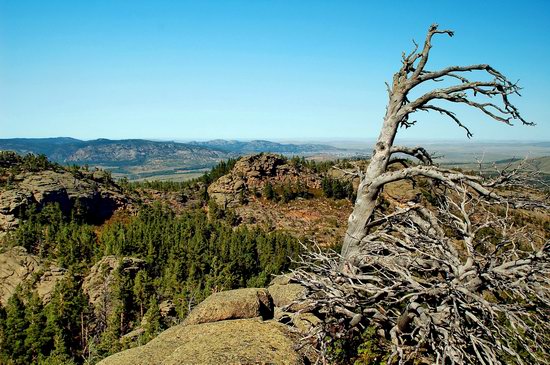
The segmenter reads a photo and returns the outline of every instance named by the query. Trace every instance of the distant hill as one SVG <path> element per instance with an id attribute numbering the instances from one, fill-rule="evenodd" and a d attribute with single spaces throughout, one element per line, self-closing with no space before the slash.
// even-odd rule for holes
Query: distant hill
<path id="1" fill-rule="evenodd" d="M 138 139 L 118 140 L 101 139 L 86 141 L 70 138 L 62 137 L 58 138 L 30 139 L 22 138 L 0 140 L 0 150 L 10 150 L 22 154 L 32 153 L 37 154 L 44 154 L 51 160 L 63 164 L 72 164 L 96 166 L 110 170 L 118 176 L 126 176 L 132 179 L 151 176 L 171 174 L 178 172 L 208 168 L 225 159 L 230 157 L 227 152 L 202 147 L 173 142 L 158 142 Z"/>
<path id="2" fill-rule="evenodd" d="M 99 139 L 86 141 L 65 137 L 57 138 L 28 138 L 0 139 L 0 150 L 11 150 L 23 155 L 29 153 L 44 154 L 52 161 L 63 164 L 71 164 L 95 166 L 112 171 L 116 177 L 126 176 L 131 179 L 155 178 L 167 180 L 178 180 L 193 177 L 223 160 L 241 155 L 263 152 L 270 152 L 289 155 L 312 155 L 318 153 L 328 153 L 341 150 L 331 146 L 312 144 L 284 144 L 266 141 L 254 141 L 248 142 L 217 140 L 206 142 L 181 143 L 169 141 L 153 141 L 138 139 L 117 140 Z"/>
<path id="3" fill-rule="evenodd" d="M 133 165 L 140 165 L 156 161 L 158 162 L 176 159 L 198 160 L 208 163 L 216 162 L 226 155 L 221 151 L 216 151 L 208 148 L 173 142 L 158 142 L 137 139 L 119 140 L 100 139 L 87 141 L 64 137 L 58 138 L 45 138 L 33 139 L 21 138 L 0 140 L 0 150 L 11 150 L 23 154 L 29 153 L 44 154 L 50 159 L 59 163 Z"/>
<path id="4" fill-rule="evenodd" d="M 203 142 L 189 142 L 189 145 L 199 146 L 243 155 L 248 154 L 264 152 L 267 152 L 283 154 L 304 154 L 330 152 L 340 151 L 341 149 L 332 146 L 321 144 L 288 144 L 278 143 L 264 140 L 242 141 L 217 139 Z"/>

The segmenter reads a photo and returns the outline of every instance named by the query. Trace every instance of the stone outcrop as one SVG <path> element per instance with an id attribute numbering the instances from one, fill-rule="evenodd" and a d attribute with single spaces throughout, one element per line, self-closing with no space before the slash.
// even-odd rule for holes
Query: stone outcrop
<path id="1" fill-rule="evenodd" d="M 51 295 L 58 280 L 64 277 L 66 271 L 54 265 L 45 265 L 39 257 L 30 254 L 22 247 L 13 247 L 0 253 L 0 304 L 5 305 L 14 292 L 17 286 L 27 281 L 32 281 L 33 287 L 37 292 L 45 304 L 50 301 Z"/>
<path id="2" fill-rule="evenodd" d="M 264 153 L 241 158 L 235 165 L 230 173 L 221 177 L 209 186 L 208 191 L 209 196 L 216 201 L 217 204 L 223 207 L 229 207 L 238 205 L 241 198 L 255 189 L 260 192 L 268 180 L 271 183 L 275 186 L 289 183 L 294 184 L 301 183 L 308 187 L 317 189 L 321 187 L 321 181 L 319 177 L 291 164 L 283 157 L 272 154 L 265 154 Z"/>
<path id="3" fill-rule="evenodd" d="M 289 282 L 290 277 L 276 277 L 268 289 L 247 288 L 228 291 L 213 294 L 194 309 L 183 324 L 175 326 L 163 332 L 146 345 L 121 352 L 104 359 L 97 365 L 146 365 L 213 364 L 298 364 L 309 363 L 307 347 L 300 346 L 299 342 L 304 332 L 308 331 L 311 326 L 319 323 L 320 319 L 308 312 L 282 312 L 288 309 L 288 305 L 283 308 L 276 307 L 269 289 L 273 289 L 279 297 L 278 302 L 290 304 L 295 300 L 300 300 L 305 290 L 297 284 Z M 283 324 L 272 318 L 277 312 L 285 314 L 288 324 Z M 297 347 L 303 348 L 298 352 Z"/>
<path id="4" fill-rule="evenodd" d="M 146 365 L 239 364 L 303 364 L 302 358 L 294 349 L 295 342 L 285 326 L 273 321 L 263 321 L 256 319 L 240 319 L 195 325 L 178 325 L 162 333 L 146 345 L 121 352 L 111 356 L 98 363 L 98 365 Z"/>
<path id="5" fill-rule="evenodd" d="M 75 173 L 60 169 L 61 170 L 46 170 L 35 172 L 22 172 L 14 176 L 11 184 L 0 191 L 0 231 L 5 231 L 15 228 L 19 222 L 18 217 L 33 204 L 39 211 L 46 203 L 58 203 L 63 211 L 67 214 L 75 207 L 90 220 L 101 221 L 111 216 L 116 209 L 127 205 L 130 201 L 115 184 L 109 182 L 109 178 L 104 171 L 87 172 L 83 171 Z"/>
<path id="6" fill-rule="evenodd" d="M 85 277 L 82 286 L 83 292 L 89 297 L 89 302 L 94 308 L 97 317 L 103 317 L 108 316 L 112 308 L 112 293 L 115 274 L 117 270 L 123 275 L 128 275 L 132 277 L 140 270 L 145 268 L 145 261 L 137 258 L 129 257 L 120 258 L 112 255 L 104 257 L 99 261 L 90 269 L 90 273 Z"/>

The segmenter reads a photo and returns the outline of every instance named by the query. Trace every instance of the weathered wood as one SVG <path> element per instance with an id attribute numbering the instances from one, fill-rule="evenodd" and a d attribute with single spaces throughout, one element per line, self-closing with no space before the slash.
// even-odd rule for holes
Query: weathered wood
<path id="1" fill-rule="evenodd" d="M 451 66 L 438 71 L 426 71 L 433 35 L 440 34 L 455 35 L 451 30 L 440 30 L 435 23 L 429 29 L 422 50 L 418 52 L 418 44 L 409 55 L 403 55 L 402 68 L 394 75 L 392 85 L 388 87 L 388 103 L 381 130 L 374 148 L 370 162 L 360 182 L 353 211 L 348 220 L 348 227 L 343 242 L 341 254 L 343 258 L 342 269 L 347 262 L 354 263 L 361 258 L 361 246 L 364 239 L 369 233 L 369 223 L 373 218 L 380 192 L 384 185 L 389 182 L 414 176 L 423 175 L 435 179 L 456 183 L 457 178 L 449 180 L 447 175 L 437 173 L 437 166 L 427 171 L 413 168 L 405 173 L 389 174 L 388 167 L 392 154 L 403 153 L 416 157 L 425 164 L 432 165 L 432 160 L 429 154 L 419 146 L 415 149 L 393 145 L 399 127 L 411 127 L 415 122 L 409 121 L 411 115 L 420 111 L 435 111 L 452 119 L 456 124 L 465 129 L 468 137 L 473 136 L 469 130 L 452 111 L 429 103 L 435 101 L 441 101 L 464 104 L 479 110 L 490 118 L 510 125 L 514 119 L 526 125 L 533 125 L 521 116 L 518 110 L 509 100 L 508 95 L 519 94 L 520 88 L 488 64 L 479 64 L 467 66 Z M 459 83 L 448 87 L 430 90 L 413 101 L 408 100 L 408 95 L 418 86 L 428 82 L 441 80 L 454 81 Z M 483 72 L 494 78 L 490 81 L 471 81 L 463 75 L 473 71 Z M 501 103 L 475 101 L 479 96 L 500 98 Z M 468 183 L 480 191 L 484 188 L 473 181 Z M 464 175 L 459 180 L 468 181 L 472 179 Z M 485 188 L 485 194 L 490 192 Z"/>

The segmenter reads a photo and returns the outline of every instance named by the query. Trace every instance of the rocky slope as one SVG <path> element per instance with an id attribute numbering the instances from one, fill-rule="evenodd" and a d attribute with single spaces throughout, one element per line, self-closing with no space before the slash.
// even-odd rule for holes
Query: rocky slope
<path id="1" fill-rule="evenodd" d="M 321 187 L 324 176 L 300 165 L 295 165 L 290 161 L 279 155 L 267 154 L 259 154 L 245 157 L 240 159 L 229 174 L 223 176 L 209 186 L 208 191 L 209 196 L 222 208 L 231 208 L 239 218 L 241 224 L 264 227 L 273 230 L 283 230 L 308 241 L 313 241 L 321 245 L 332 245 L 343 237 L 345 230 L 345 223 L 352 209 L 352 203 L 346 199 L 337 200 L 324 197 Z M 298 187 L 306 191 L 309 198 L 297 198 L 284 203 L 264 198 L 264 188 L 269 182 L 279 195 L 285 186 Z M 336 178 L 343 178 L 338 170 L 330 170 L 328 174 Z"/>
<path id="2" fill-rule="evenodd" d="M 30 161 L 13 154 L 2 154 L 0 166 L 0 238 L 17 227 L 28 211 L 32 209 L 39 211 L 48 204 L 53 203 L 59 204 L 61 211 L 69 217 L 77 215 L 79 218 L 98 223 L 110 217 L 118 209 L 132 207 L 133 199 L 125 194 L 111 179 L 108 173 L 101 171 L 70 170 L 53 165 L 46 161 L 38 162 L 34 160 Z M 48 301 L 56 282 L 65 275 L 65 270 L 56 266 L 55 262 L 49 262 L 29 253 L 22 247 L 0 247 L 0 303 L 4 305 L 20 283 L 31 283 L 45 303 Z M 31 162 L 38 164 L 44 163 L 40 166 L 33 166 Z"/>

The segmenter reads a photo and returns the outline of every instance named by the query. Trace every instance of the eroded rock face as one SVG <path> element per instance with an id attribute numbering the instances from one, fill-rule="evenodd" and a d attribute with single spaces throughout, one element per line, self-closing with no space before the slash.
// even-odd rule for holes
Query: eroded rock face
<path id="1" fill-rule="evenodd" d="M 13 247 L 0 253 L 0 304 L 5 305 L 14 292 L 17 286 L 28 280 L 33 280 L 35 289 L 44 303 L 49 302 L 57 281 L 64 277 L 66 270 L 53 265 L 45 266 L 39 257 L 30 254 L 22 247 Z M 39 278 L 33 278 L 34 274 L 39 275 Z"/>
<path id="2" fill-rule="evenodd" d="M 30 206 L 35 205 L 39 210 L 48 203 L 58 203 L 63 211 L 68 214 L 76 205 L 81 212 L 92 220 L 100 221 L 111 216 L 116 209 L 127 205 L 129 200 L 116 185 L 107 183 L 107 178 L 103 171 L 91 172 L 83 172 L 78 175 L 62 170 L 57 171 L 46 170 L 37 172 L 26 172 L 16 175 L 11 185 L 0 190 L 0 230 L 6 231 L 15 228 L 19 222 L 18 216 Z"/>
<path id="3" fill-rule="evenodd" d="M 236 164 L 229 174 L 223 176 L 209 186 L 208 191 L 209 196 L 216 201 L 217 204 L 223 207 L 229 207 L 238 205 L 243 195 L 247 195 L 253 190 L 261 191 L 267 181 L 270 181 L 274 186 L 289 183 L 295 184 L 301 183 L 310 188 L 320 188 L 321 182 L 317 176 L 308 173 L 290 164 L 283 157 L 272 154 L 265 154 L 264 153 L 241 158 Z"/>
<path id="4" fill-rule="evenodd" d="M 100 318 L 107 317 L 112 309 L 112 297 L 111 293 L 113 288 L 115 270 L 120 270 L 121 274 L 134 276 L 139 270 L 144 269 L 146 264 L 144 260 L 131 257 L 120 258 L 112 255 L 104 257 L 92 267 L 89 274 L 84 279 L 82 286 L 83 291 L 89 298 L 89 303 L 93 306 L 97 317 Z"/>

